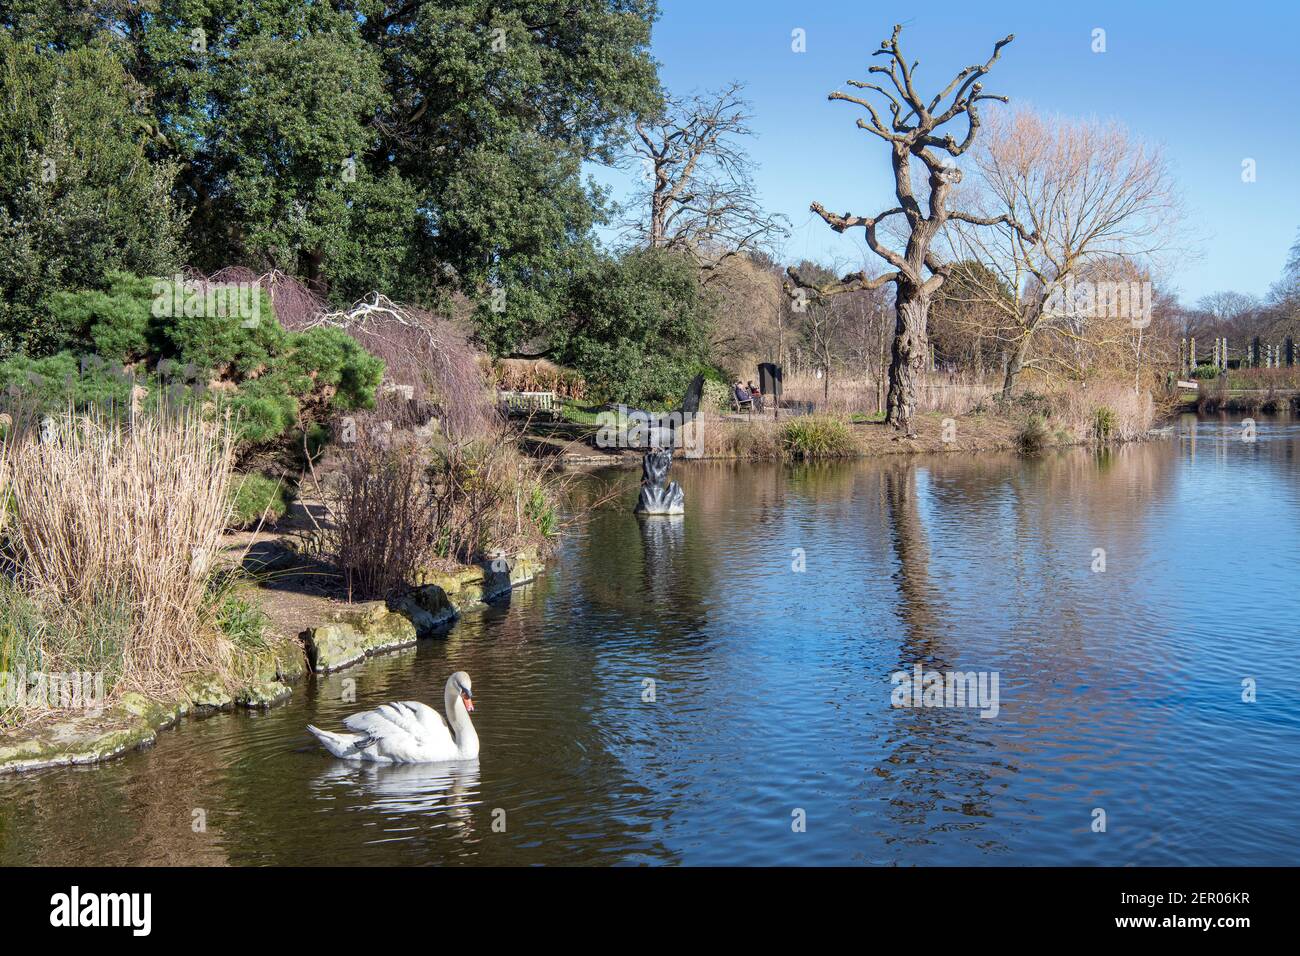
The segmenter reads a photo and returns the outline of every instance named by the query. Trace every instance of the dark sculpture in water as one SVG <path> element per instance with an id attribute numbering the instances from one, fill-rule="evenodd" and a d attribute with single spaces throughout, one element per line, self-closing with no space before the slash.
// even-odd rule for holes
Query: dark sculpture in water
<path id="1" fill-rule="evenodd" d="M 639 514 L 654 515 L 680 515 L 684 513 L 684 496 L 681 487 L 674 481 L 665 483 L 672 461 L 672 448 L 653 450 L 645 455 L 643 461 L 643 479 L 635 512 Z"/>
<path id="2" fill-rule="evenodd" d="M 673 450 L 682 443 L 684 427 L 698 415 L 705 377 L 697 375 L 688 386 L 680 410 L 663 414 L 640 412 L 646 423 L 639 436 L 646 442 L 638 447 L 649 447 L 643 459 L 643 478 L 635 513 L 647 515 L 684 515 L 684 493 L 676 482 L 665 482 L 672 463 Z"/>

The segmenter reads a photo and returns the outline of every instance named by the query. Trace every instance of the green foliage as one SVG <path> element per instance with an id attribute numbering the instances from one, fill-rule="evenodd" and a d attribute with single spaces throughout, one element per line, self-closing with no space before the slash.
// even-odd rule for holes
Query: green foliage
<path id="1" fill-rule="evenodd" d="M 234 263 L 304 276 L 342 305 L 378 288 L 394 298 L 427 305 L 454 289 L 483 304 L 476 314 L 481 338 L 500 354 L 563 318 L 569 277 L 591 258 L 590 228 L 604 216 L 605 197 L 581 176 L 585 160 L 608 159 L 630 116 L 655 109 L 660 95 L 649 45 L 655 0 L 433 0 L 421 3 L 313 3 L 297 0 L 152 0 L 141 9 L 132 4 L 72 5 L 15 0 L 0 13 L 1 32 L 14 48 L 56 47 L 70 51 L 48 56 L 100 58 L 117 72 L 84 96 L 91 116 L 102 99 L 121 94 L 122 62 L 149 113 L 119 124 L 122 108 L 102 112 L 113 144 L 135 129 L 165 163 L 156 167 L 193 213 L 193 264 L 206 271 Z M 172 267 L 128 261 L 119 263 L 142 275 L 169 271 Z M 493 287 L 505 291 L 498 308 L 490 307 Z M 118 166 L 109 166 L 104 181 L 120 178 Z M 29 84 L 52 89 L 48 76 Z M 81 276 L 70 287 L 93 286 Z M 145 211 L 123 203 L 139 219 Z"/>
<path id="2" fill-rule="evenodd" d="M 525 516 L 540 535 L 544 538 L 549 539 L 555 536 L 558 530 L 558 514 L 555 506 L 546 493 L 544 487 L 540 484 L 534 484 L 529 493 L 524 510 Z"/>
<path id="3" fill-rule="evenodd" d="M 701 397 L 701 409 L 706 409 L 714 411 L 729 411 L 732 403 L 732 389 L 727 383 L 711 378 L 706 378 L 704 382 Z"/>
<path id="4" fill-rule="evenodd" d="M 11 396 L 20 397 L 40 412 L 55 412 L 70 403 L 80 408 L 93 405 L 125 407 L 129 401 L 133 377 L 119 366 L 113 366 L 106 363 L 84 363 L 70 351 L 61 353 L 34 360 L 22 355 L 0 362 L 0 388 Z"/>
<path id="5" fill-rule="evenodd" d="M 847 457 L 856 453 L 858 449 L 851 433 L 845 423 L 839 419 L 825 416 L 809 416 L 789 420 L 782 424 L 779 433 L 779 441 L 785 455 L 795 459 L 813 459 Z"/>
<path id="6" fill-rule="evenodd" d="M 16 586 L 7 576 L 0 576 L 0 727 L 17 723 L 41 709 L 29 700 L 28 714 L 18 705 L 16 681 L 37 672 L 84 673 L 103 676 L 103 693 L 110 693 L 122 676 L 126 648 L 130 638 L 132 618 L 129 605 L 120 601 L 96 599 L 80 603 L 45 604 Z"/>
<path id="7" fill-rule="evenodd" d="M 46 298 L 61 288 L 98 288 L 112 269 L 162 274 L 176 269 L 183 255 L 182 235 L 186 217 L 174 204 L 171 189 L 177 170 L 175 163 L 153 159 L 156 130 L 145 91 L 131 79 L 106 45 L 97 44 L 62 50 L 20 41 L 7 30 L 0 30 L 0 201 L 0 357 L 22 350 L 38 356 L 58 350 L 65 330 L 57 321 L 47 322 Z M 23 21 L 34 25 L 40 17 L 28 11 Z"/>
<path id="8" fill-rule="evenodd" d="M 261 522 L 273 524 L 287 512 L 290 498 L 289 490 L 283 482 L 254 472 L 233 477 L 231 488 L 231 517 L 228 524 L 234 528 L 254 527 Z"/>
<path id="9" fill-rule="evenodd" d="M 234 579 L 227 579 L 217 576 L 211 584 L 208 599 L 213 609 L 212 616 L 217 629 L 228 638 L 237 650 L 244 652 L 258 652 L 270 646 L 267 636 L 269 619 L 263 610 L 240 592 Z"/>
<path id="10" fill-rule="evenodd" d="M 254 319 L 224 308 L 214 312 L 206 298 L 193 295 L 173 296 L 171 280 L 153 280 L 112 272 L 105 290 L 62 291 L 50 299 L 65 351 L 37 360 L 18 355 L 0 363 L 0 386 L 33 402 L 39 410 L 52 411 L 67 405 L 113 404 L 125 408 L 136 384 L 153 396 L 164 393 L 175 400 L 211 399 L 219 411 L 229 408 L 238 419 L 242 441 L 256 445 L 278 439 L 305 418 L 322 417 L 326 408 L 344 411 L 373 407 L 385 365 L 339 328 L 323 327 L 300 332 L 287 332 L 276 319 L 268 298 L 259 289 Z M 211 382 L 220 382 L 223 388 L 207 391 Z"/>
<path id="11" fill-rule="evenodd" d="M 601 259 L 575 281 L 569 323 L 558 337 L 563 363 L 577 369 L 596 393 L 609 401 L 648 404 L 678 402 L 708 351 L 706 332 L 710 317 L 709 304 L 701 289 L 694 266 L 681 257 L 661 251 L 640 250 L 618 259 Z"/>
<path id="12" fill-rule="evenodd" d="M 71 292 L 61 289 L 52 293 L 46 305 L 50 319 L 51 342 L 61 349 L 76 348 L 123 362 L 133 362 L 150 352 L 148 337 L 152 299 L 150 280 L 111 270 L 104 278 L 108 288 Z"/>
<path id="13" fill-rule="evenodd" d="M 1095 410 L 1093 428 L 1095 437 L 1100 441 L 1107 441 L 1118 431 L 1118 418 L 1114 410 L 1106 406 L 1100 406 Z"/>
<path id="14" fill-rule="evenodd" d="M 1022 452 L 1029 454 L 1037 453 L 1045 447 L 1050 436 L 1050 431 L 1044 416 L 1037 414 L 1031 414 L 1017 436 L 1017 445 Z"/>
<path id="15" fill-rule="evenodd" d="M 1198 380 L 1209 380 L 1217 378 L 1220 373 L 1220 369 L 1212 363 L 1204 363 L 1196 366 L 1191 373 L 1192 378 Z"/>

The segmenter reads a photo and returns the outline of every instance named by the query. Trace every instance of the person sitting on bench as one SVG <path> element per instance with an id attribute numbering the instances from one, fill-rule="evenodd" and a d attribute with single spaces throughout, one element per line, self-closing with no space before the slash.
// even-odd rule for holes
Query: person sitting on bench
<path id="1" fill-rule="evenodd" d="M 747 382 L 747 391 L 749 392 L 753 405 L 755 411 L 762 412 L 764 408 L 763 398 L 762 393 L 759 389 L 755 387 L 753 381 Z"/>
<path id="2" fill-rule="evenodd" d="M 733 384 L 733 397 L 738 411 L 746 407 L 753 408 L 753 398 L 748 389 L 738 380 Z"/>

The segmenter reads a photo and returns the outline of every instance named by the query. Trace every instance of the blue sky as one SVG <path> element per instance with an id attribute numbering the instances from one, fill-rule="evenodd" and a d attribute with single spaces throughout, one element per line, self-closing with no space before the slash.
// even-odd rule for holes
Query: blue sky
<path id="1" fill-rule="evenodd" d="M 919 63 L 922 92 L 936 93 L 965 64 L 985 61 L 995 40 L 1016 33 L 985 82 L 985 88 L 1048 113 L 1119 120 L 1137 134 L 1165 146 L 1188 209 L 1185 244 L 1192 249 L 1169 279 L 1185 303 L 1221 288 L 1262 295 L 1278 277 L 1300 223 L 1300 8 L 1296 0 L 1236 3 L 1182 2 L 948 2 L 911 3 L 829 0 L 792 3 L 773 0 L 661 0 L 662 17 L 654 29 L 653 49 L 665 87 L 679 94 L 710 89 L 732 80 L 744 81 L 754 114 L 750 153 L 760 166 L 756 181 L 766 208 L 789 216 L 793 229 L 783 253 L 787 260 L 805 257 L 856 265 L 864 261 L 861 239 L 838 236 L 807 210 L 815 199 L 834 209 L 869 214 L 891 206 L 891 181 L 883 143 L 854 126 L 859 108 L 825 99 L 848 78 L 865 79 L 871 53 L 897 22 L 904 23 L 904 51 Z M 630 189 L 629 174 L 602 170 L 596 175 L 622 198 Z M 791 51 L 791 31 L 806 30 L 806 53 Z M 1095 28 L 1106 30 L 1106 53 L 1091 51 Z M 1242 182 L 1242 161 L 1255 159 L 1256 182 Z"/>

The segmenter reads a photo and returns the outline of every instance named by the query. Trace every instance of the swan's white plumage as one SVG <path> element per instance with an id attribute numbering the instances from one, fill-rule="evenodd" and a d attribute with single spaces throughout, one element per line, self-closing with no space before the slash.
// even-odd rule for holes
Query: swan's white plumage
<path id="1" fill-rule="evenodd" d="M 420 763 L 472 759 L 478 756 L 479 741 L 462 698 L 462 692 L 468 694 L 471 680 L 463 671 L 449 677 L 444 695 L 450 723 L 434 709 L 418 701 L 389 702 L 374 709 L 351 715 L 342 722 L 352 734 L 332 733 L 309 725 L 307 729 L 316 736 L 330 753 L 343 759 L 389 763 Z"/>

